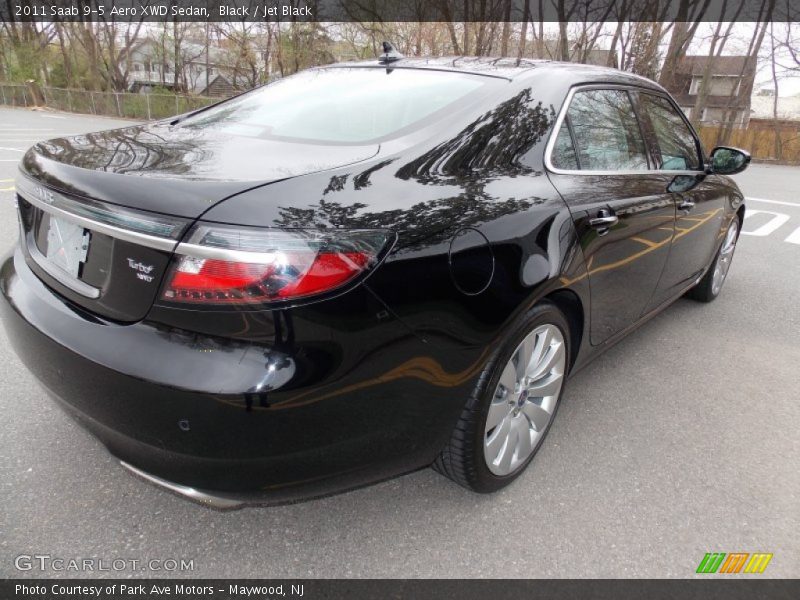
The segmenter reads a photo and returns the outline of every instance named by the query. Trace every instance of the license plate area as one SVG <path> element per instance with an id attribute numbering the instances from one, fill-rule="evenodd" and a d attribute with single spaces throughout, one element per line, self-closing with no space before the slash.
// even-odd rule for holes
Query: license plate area
<path id="1" fill-rule="evenodd" d="M 44 248 L 39 248 L 51 265 L 64 271 L 67 275 L 76 279 L 80 278 L 82 268 L 87 259 L 91 237 L 91 232 L 77 224 L 53 215 L 46 215 L 40 227 L 46 230 L 44 234 Z"/>
<path id="2" fill-rule="evenodd" d="M 21 211 L 23 232 L 30 257 L 48 275 L 62 285 L 86 298 L 95 299 L 100 296 L 100 288 L 86 281 L 84 272 L 93 236 L 93 232 L 71 221 L 26 205 L 26 211 Z"/>
<path id="3" fill-rule="evenodd" d="M 140 321 L 151 308 L 160 288 L 161 280 L 171 261 L 173 242 L 164 241 L 164 250 L 126 239 L 124 224 L 127 209 L 120 208 L 120 222 L 111 222 L 116 210 L 113 206 L 88 203 L 99 210 L 109 223 L 86 216 L 82 201 L 54 196 L 56 200 L 63 200 L 62 205 L 51 204 L 34 189 L 25 189 L 25 180 L 21 178 L 17 199 L 21 233 L 21 248 L 26 262 L 35 275 L 56 293 L 74 305 L 100 317 L 123 323 Z M 135 213 L 146 221 L 147 213 Z M 143 268 L 147 270 L 146 277 L 140 277 Z"/>

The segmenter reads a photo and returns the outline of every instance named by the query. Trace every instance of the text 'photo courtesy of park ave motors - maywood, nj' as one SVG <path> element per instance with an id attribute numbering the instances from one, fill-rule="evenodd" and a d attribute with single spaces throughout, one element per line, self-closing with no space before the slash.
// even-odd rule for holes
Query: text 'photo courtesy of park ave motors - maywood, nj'
<path id="1" fill-rule="evenodd" d="M 790 0 L 90 0 L 0 0 L 0 483 L 0 598 L 207 598 L 211 600 L 314 598 L 652 597 L 799 598 L 800 405 L 797 401 L 800 198 L 800 6 Z"/>

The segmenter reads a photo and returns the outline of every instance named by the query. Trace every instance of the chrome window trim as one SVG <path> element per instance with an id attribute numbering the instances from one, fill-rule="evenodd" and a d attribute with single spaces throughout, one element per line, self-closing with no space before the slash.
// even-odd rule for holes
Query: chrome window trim
<path id="1" fill-rule="evenodd" d="M 179 240 L 154 236 L 125 229 L 104 223 L 79 215 L 75 214 L 52 205 L 38 198 L 26 188 L 31 185 L 44 186 L 25 176 L 19 175 L 16 182 L 16 192 L 23 199 L 43 211 L 64 219 L 88 229 L 114 238 L 158 250 L 173 252 Z M 67 196 L 47 187 L 47 191 L 54 196 L 59 197 L 69 202 L 76 202 Z"/>
<path id="2" fill-rule="evenodd" d="M 602 89 L 618 89 L 630 91 L 649 93 L 664 96 L 659 90 L 632 85 L 593 83 L 574 86 L 570 89 L 561 108 L 545 148 L 544 165 L 546 170 L 555 174 L 568 175 L 603 176 L 635 176 L 664 174 L 669 175 L 689 175 L 694 176 L 704 173 L 704 170 L 659 170 L 650 168 L 637 170 L 595 170 L 563 169 L 556 167 L 552 164 L 551 157 L 558 134 L 566 117 L 570 105 L 575 94 L 582 91 Z"/>

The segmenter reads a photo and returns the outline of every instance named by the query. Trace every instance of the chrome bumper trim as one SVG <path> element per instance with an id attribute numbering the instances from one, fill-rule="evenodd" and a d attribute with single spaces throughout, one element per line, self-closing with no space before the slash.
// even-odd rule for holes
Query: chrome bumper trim
<path id="1" fill-rule="evenodd" d="M 247 503 L 236 499 L 217 495 L 202 491 L 195 488 L 175 483 L 158 477 L 141 470 L 121 460 L 120 464 L 131 473 L 157 486 L 172 492 L 208 507 L 220 510 L 235 510 L 243 507 Z"/>

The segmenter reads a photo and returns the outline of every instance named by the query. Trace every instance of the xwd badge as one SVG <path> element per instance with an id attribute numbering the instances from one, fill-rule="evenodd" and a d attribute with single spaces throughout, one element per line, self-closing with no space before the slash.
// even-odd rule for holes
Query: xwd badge
<path id="1" fill-rule="evenodd" d="M 149 283 L 153 281 L 154 277 L 150 274 L 154 270 L 154 265 L 146 265 L 143 263 L 127 257 L 129 267 L 135 271 L 137 278 Z"/>

